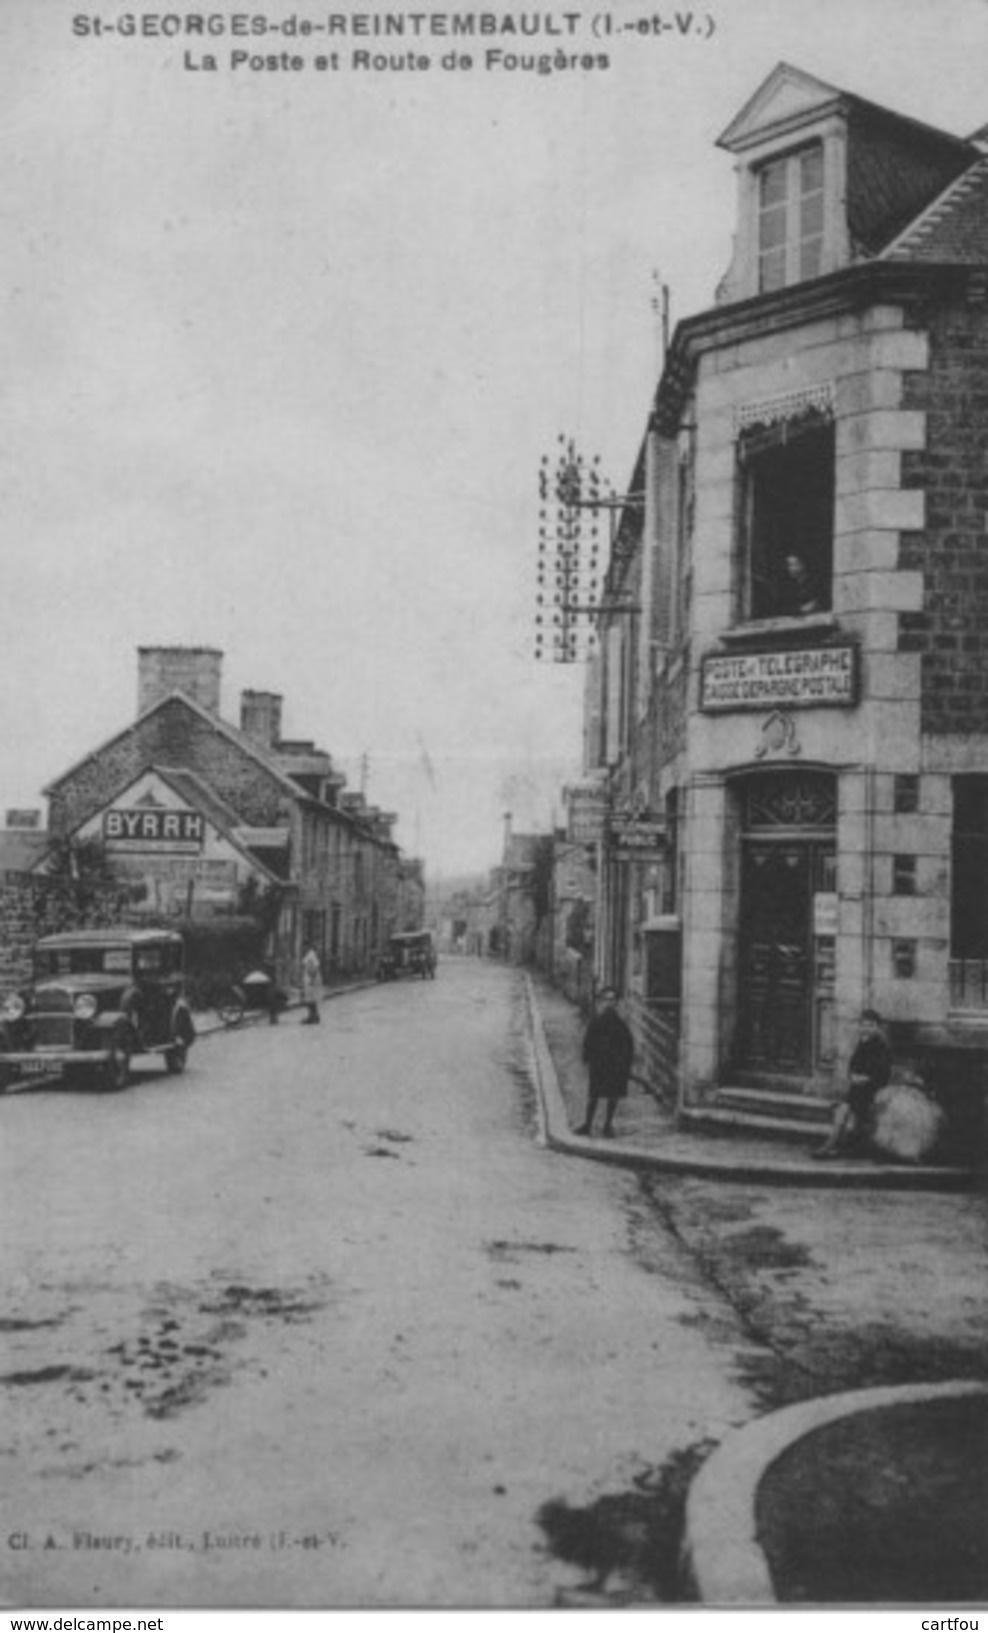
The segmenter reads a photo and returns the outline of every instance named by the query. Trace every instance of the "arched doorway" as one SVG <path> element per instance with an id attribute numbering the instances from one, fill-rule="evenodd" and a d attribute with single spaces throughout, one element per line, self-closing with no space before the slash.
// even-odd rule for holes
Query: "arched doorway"
<path id="1" fill-rule="evenodd" d="M 834 1065 L 833 1013 L 835 954 L 837 783 L 832 773 L 802 769 L 755 774 L 740 783 L 741 849 L 738 948 L 737 1065 L 750 1073 L 797 1077 L 830 1073 Z"/>

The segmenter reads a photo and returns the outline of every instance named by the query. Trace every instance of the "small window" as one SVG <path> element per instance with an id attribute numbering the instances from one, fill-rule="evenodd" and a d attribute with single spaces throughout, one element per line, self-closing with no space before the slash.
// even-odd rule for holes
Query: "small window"
<path id="1" fill-rule="evenodd" d="M 822 272 L 824 221 L 824 173 L 822 144 L 818 144 L 772 161 L 758 170 L 758 204 L 759 292 L 763 293 L 818 276 Z"/>
<path id="2" fill-rule="evenodd" d="M 835 472 L 833 423 L 829 418 L 815 413 L 776 426 L 752 428 L 738 440 L 743 564 L 741 617 L 745 618 L 803 617 L 832 608 L 832 580 Z"/>
<path id="3" fill-rule="evenodd" d="M 951 955 L 954 959 L 982 961 L 988 960 L 988 775 L 974 774 L 954 778 L 954 813 L 952 847 Z"/>
<path id="4" fill-rule="evenodd" d="M 645 933 L 645 997 L 653 1002 L 678 1002 L 681 995 L 681 938 L 678 925 L 672 925 L 667 929 L 651 929 Z"/>
<path id="5" fill-rule="evenodd" d="M 912 814 L 917 812 L 919 808 L 919 776 L 911 774 L 897 774 L 894 779 L 893 803 L 895 814 Z"/>
<path id="6" fill-rule="evenodd" d="M 915 977 L 916 969 L 917 943 L 913 940 L 905 939 L 895 939 L 892 944 L 892 956 L 894 976 L 898 979 L 911 979 Z"/>
<path id="7" fill-rule="evenodd" d="M 911 896 L 916 894 L 917 878 L 917 860 L 916 855 L 898 854 L 893 857 L 893 894 L 902 896 L 906 895 Z"/>

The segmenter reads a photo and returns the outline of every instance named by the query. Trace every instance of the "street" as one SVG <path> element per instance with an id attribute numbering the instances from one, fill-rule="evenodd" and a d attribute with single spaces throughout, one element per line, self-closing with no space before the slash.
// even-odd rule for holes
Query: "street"
<path id="1" fill-rule="evenodd" d="M 183 1078 L 147 1069 L 120 1095 L 35 1089 L 2 1100 L 4 1404 L 3 1598 L 26 1605 L 540 1607 L 662 1598 L 655 1556 L 669 1474 L 759 1409 L 753 1383 L 761 1348 L 723 1295 L 706 1283 L 635 1177 L 552 1155 L 537 1144 L 520 975 L 493 965 L 446 960 L 436 981 L 390 983 L 324 1003 L 320 1028 L 300 1026 L 298 1016 L 200 1040 Z"/>

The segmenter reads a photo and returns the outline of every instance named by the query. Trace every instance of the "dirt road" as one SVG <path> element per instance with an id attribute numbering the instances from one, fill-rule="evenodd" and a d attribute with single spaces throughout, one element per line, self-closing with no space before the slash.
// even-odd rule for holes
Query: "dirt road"
<path id="1" fill-rule="evenodd" d="M 754 1398 L 739 1380 L 751 1345 L 645 1202 L 635 1179 L 548 1154 L 536 1144 L 518 978 L 500 968 L 450 962 L 435 983 L 392 984 L 327 1003 L 322 1027 L 253 1028 L 200 1042 L 182 1080 L 147 1073 L 120 1096 L 38 1090 L 1 1101 L 3 1227 L 0 1260 L 4 1362 L 3 1599 L 31 1605 L 549 1606 L 597 1576 L 600 1600 L 661 1596 L 654 1560 L 666 1466 L 686 1468 L 691 1448 L 750 1416 Z"/>

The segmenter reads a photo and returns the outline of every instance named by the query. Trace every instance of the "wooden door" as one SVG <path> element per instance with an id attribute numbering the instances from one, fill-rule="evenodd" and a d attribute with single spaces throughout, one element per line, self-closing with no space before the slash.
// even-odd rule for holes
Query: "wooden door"
<path id="1" fill-rule="evenodd" d="M 745 1068 L 779 1073 L 808 1071 L 812 1060 L 813 969 L 811 960 L 812 902 L 812 846 L 805 841 L 745 840 L 742 863 L 739 999 L 739 1061 Z"/>

